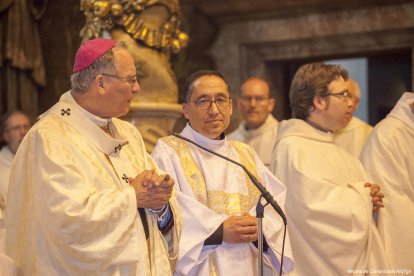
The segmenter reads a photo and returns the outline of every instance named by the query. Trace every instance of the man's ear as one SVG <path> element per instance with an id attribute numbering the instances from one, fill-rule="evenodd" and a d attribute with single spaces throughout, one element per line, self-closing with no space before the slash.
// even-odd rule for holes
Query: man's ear
<path id="1" fill-rule="evenodd" d="M 320 110 L 325 110 L 327 106 L 327 97 L 323 97 L 319 95 L 318 95 L 313 98 L 313 102 L 315 109 Z"/>
<path id="2" fill-rule="evenodd" d="M 182 106 L 183 113 L 185 118 L 188 120 L 189 120 L 188 108 L 188 104 L 187 103 L 183 103 Z"/>
<path id="3" fill-rule="evenodd" d="M 106 92 L 104 88 L 103 77 L 102 75 L 97 75 L 94 80 L 94 85 L 97 89 L 100 94 L 105 94 L 105 92 Z"/>
<path id="4" fill-rule="evenodd" d="M 238 96 L 236 103 L 237 103 L 237 109 L 240 110 L 241 108 L 242 103 L 241 102 L 241 96 Z"/>
<path id="5" fill-rule="evenodd" d="M 275 99 L 272 97 L 269 98 L 268 112 L 271 113 L 272 113 L 273 109 L 274 110 L 276 100 L 275 102 Z"/>

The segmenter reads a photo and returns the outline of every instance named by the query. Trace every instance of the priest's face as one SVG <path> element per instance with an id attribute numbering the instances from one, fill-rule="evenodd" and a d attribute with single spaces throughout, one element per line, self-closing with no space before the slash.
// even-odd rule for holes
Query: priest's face
<path id="1" fill-rule="evenodd" d="M 264 81 L 256 78 L 252 78 L 243 83 L 241 90 L 241 94 L 238 103 L 239 108 L 241 112 L 246 123 L 247 128 L 251 129 L 255 129 L 259 127 L 264 124 L 268 116 L 272 111 L 274 107 L 275 102 L 273 98 L 270 98 L 270 93 L 268 84 Z"/>
<path id="2" fill-rule="evenodd" d="M 196 79 L 192 85 L 193 89 L 189 102 L 183 104 L 183 112 L 186 119 L 188 119 L 192 128 L 204 136 L 211 139 L 219 139 L 219 137 L 229 125 L 232 112 L 232 103 L 226 83 L 219 76 L 207 75 Z"/>
<path id="3" fill-rule="evenodd" d="M 330 83 L 328 87 L 329 93 L 329 102 L 327 103 L 327 107 L 324 111 L 324 116 L 326 124 L 326 128 L 331 131 L 336 131 L 346 126 L 352 117 L 354 103 L 352 99 L 353 95 L 349 93 L 347 84 L 345 80 L 341 77 Z M 348 92 L 347 95 L 343 93 Z"/>
<path id="4" fill-rule="evenodd" d="M 28 117 L 22 113 L 16 112 L 9 117 L 6 121 L 5 129 L 3 135 L 4 140 L 6 141 L 10 150 L 15 154 L 20 144 L 31 126 L 30 121 Z"/>
<path id="5" fill-rule="evenodd" d="M 126 49 L 114 49 L 114 56 L 116 60 L 116 72 L 112 74 L 108 73 L 102 73 L 100 76 L 101 85 L 99 90 L 101 95 L 101 107 L 102 113 L 101 117 L 117 117 L 122 116 L 128 113 L 134 95 L 141 90 L 136 77 L 136 69 L 132 55 Z"/>

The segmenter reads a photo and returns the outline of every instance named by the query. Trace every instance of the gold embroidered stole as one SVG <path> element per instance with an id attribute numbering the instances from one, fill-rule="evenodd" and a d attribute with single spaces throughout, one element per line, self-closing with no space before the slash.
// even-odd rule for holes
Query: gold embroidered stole
<path id="1" fill-rule="evenodd" d="M 173 136 L 169 136 L 161 139 L 165 143 L 175 150 L 179 157 L 187 180 L 192 189 L 194 194 L 198 201 L 217 213 L 233 215 L 247 213 L 255 206 L 260 195 L 259 191 L 254 185 L 246 173 L 244 173 L 248 191 L 247 195 L 235 193 L 227 193 L 223 191 L 207 191 L 205 180 L 202 173 L 190 152 L 190 148 L 186 142 Z M 230 141 L 231 146 L 236 152 L 242 165 L 256 177 L 260 181 L 261 181 L 257 173 L 254 155 L 252 148 L 238 141 Z M 217 255 L 214 253 L 209 256 L 209 275 L 214 276 L 218 275 L 217 259 Z"/>
<path id="2" fill-rule="evenodd" d="M 246 213 L 254 206 L 256 205 L 260 193 L 251 181 L 246 173 L 244 173 L 247 185 L 248 192 L 246 196 L 238 193 L 229 193 L 222 191 L 207 191 L 206 183 L 201 171 L 198 167 L 194 159 L 186 142 L 173 136 L 169 136 L 161 139 L 161 140 L 174 149 L 180 158 L 181 164 L 184 169 L 185 176 L 192 189 L 194 194 L 198 201 L 217 213 L 222 214 L 230 214 L 230 215 Z M 236 152 L 242 165 L 243 165 L 260 181 L 257 173 L 253 151 L 249 146 L 237 141 L 230 141 L 232 147 Z"/>

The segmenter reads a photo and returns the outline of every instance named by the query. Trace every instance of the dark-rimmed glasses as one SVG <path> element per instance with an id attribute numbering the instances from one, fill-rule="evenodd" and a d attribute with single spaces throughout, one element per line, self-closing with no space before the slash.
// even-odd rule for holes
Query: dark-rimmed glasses
<path id="1" fill-rule="evenodd" d="M 214 98 L 200 98 L 193 102 L 199 110 L 209 110 L 214 102 L 218 108 L 221 109 L 225 109 L 229 108 L 231 100 L 231 98 L 229 97 L 222 96 L 218 96 Z"/>
<path id="2" fill-rule="evenodd" d="M 352 94 L 346 91 L 344 92 L 334 93 L 330 93 L 323 95 L 324 97 L 327 96 L 332 96 L 340 98 L 343 102 L 347 102 L 347 100 L 349 100 L 353 101 L 354 97 Z"/>

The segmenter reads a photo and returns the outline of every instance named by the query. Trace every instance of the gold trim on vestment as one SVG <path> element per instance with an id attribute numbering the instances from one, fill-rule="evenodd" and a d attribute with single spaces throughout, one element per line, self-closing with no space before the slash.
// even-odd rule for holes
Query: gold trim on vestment
<path id="1" fill-rule="evenodd" d="M 179 157 L 186 178 L 197 200 L 218 214 L 226 214 L 233 215 L 246 213 L 257 204 L 260 193 L 246 173 L 244 173 L 248 191 L 247 195 L 236 193 L 227 193 L 223 191 L 207 191 L 205 180 L 192 155 L 188 144 L 184 141 L 173 136 L 169 136 L 161 139 L 165 143 L 175 150 Z M 245 144 L 237 141 L 229 141 L 232 147 L 238 155 L 241 164 L 249 171 L 260 181 L 256 168 L 255 157 L 252 148 Z M 217 265 L 216 254 L 212 253 L 209 257 L 208 263 L 210 276 L 218 275 L 218 270 Z"/>

